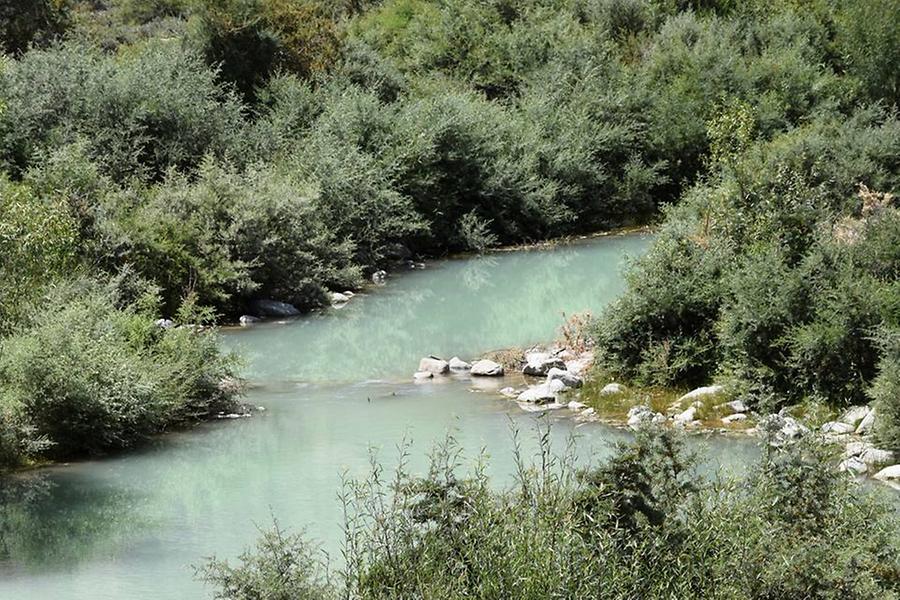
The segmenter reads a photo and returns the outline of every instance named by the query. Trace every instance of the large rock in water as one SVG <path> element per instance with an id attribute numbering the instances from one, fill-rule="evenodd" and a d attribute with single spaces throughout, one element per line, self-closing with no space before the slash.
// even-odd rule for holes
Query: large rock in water
<path id="1" fill-rule="evenodd" d="M 478 361 L 471 365 L 470 374 L 473 376 L 479 376 L 498 377 L 504 375 L 504 368 L 500 364 L 490 360 L 483 359 Z"/>
<path id="2" fill-rule="evenodd" d="M 451 370 L 456 371 L 461 371 L 470 370 L 471 366 L 468 362 L 464 361 L 458 357 L 456 355 L 450 359 L 449 364 Z"/>
<path id="3" fill-rule="evenodd" d="M 565 362 L 560 358 L 547 353 L 530 353 L 526 355 L 526 364 L 523 370 L 523 374 L 542 377 L 546 376 L 551 368 L 566 369 Z"/>
<path id="4" fill-rule="evenodd" d="M 297 316 L 301 314 L 299 310 L 291 304 L 272 300 L 263 299 L 253 301 L 252 308 L 256 315 L 262 317 L 286 317 Z"/>
<path id="5" fill-rule="evenodd" d="M 445 374 L 449 372 L 450 368 L 448 362 L 442 359 L 432 356 L 420 360 L 418 372 L 427 372 L 435 374 Z"/>
<path id="6" fill-rule="evenodd" d="M 583 382 L 582 378 L 565 370 L 554 367 L 548 371 L 547 379 L 547 383 L 554 381 L 561 381 L 567 388 L 579 388 L 582 386 Z"/>
<path id="7" fill-rule="evenodd" d="M 531 387 L 520 394 L 517 399 L 519 402 L 541 404 L 556 402 L 556 394 L 549 385 L 545 384 L 536 385 Z"/>

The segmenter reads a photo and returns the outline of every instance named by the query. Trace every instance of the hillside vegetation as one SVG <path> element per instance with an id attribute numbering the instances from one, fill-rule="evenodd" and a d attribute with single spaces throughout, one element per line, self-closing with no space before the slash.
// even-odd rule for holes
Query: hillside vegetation
<path id="1" fill-rule="evenodd" d="M 0 412 L 0 460 L 7 466 L 48 456 L 103 452 L 135 443 L 146 435 L 213 413 L 232 401 L 233 388 L 218 386 L 234 369 L 199 325 L 244 314 L 256 299 L 273 298 L 307 309 L 325 304 L 329 290 L 353 289 L 404 250 L 423 256 L 543 239 L 663 219 L 661 238 L 632 272 L 629 292 L 597 325 L 604 369 L 633 381 L 674 386 L 729 375 L 769 408 L 808 397 L 839 405 L 875 398 L 883 414 L 885 444 L 900 446 L 897 259 L 898 85 L 900 14 L 893 0 L 721 1 L 641 0 L 13 0 L 0 11 L 0 250 Z M 168 329 L 154 325 L 162 317 L 191 327 Z"/>

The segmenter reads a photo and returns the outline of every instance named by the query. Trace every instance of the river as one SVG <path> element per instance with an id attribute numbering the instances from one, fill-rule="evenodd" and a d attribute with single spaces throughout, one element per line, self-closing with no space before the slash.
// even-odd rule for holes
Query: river
<path id="1" fill-rule="evenodd" d="M 267 409 L 252 418 L 216 421 L 187 432 L 164 436 L 141 450 L 106 459 L 55 466 L 19 476 L 5 483 L 0 505 L 0 600 L 179 600 L 210 597 L 210 591 L 195 579 L 193 567 L 211 555 L 231 558 L 255 541 L 258 530 L 277 518 L 281 525 L 321 541 L 325 550 L 337 555 L 340 535 L 340 505 L 337 497 L 343 475 L 364 476 L 372 450 L 389 466 L 396 462 L 396 447 L 405 437 L 413 442 L 413 469 L 425 468 L 424 454 L 450 432 L 472 458 L 483 448 L 491 458 L 489 471 L 502 486 L 512 473 L 511 428 L 520 428 L 526 452 L 534 452 L 536 424 L 551 420 L 554 444 L 560 449 L 573 434 L 582 460 L 599 460 L 626 433 L 597 423 L 578 426 L 562 410 L 542 419 L 497 396 L 490 382 L 478 387 L 465 378 L 416 383 L 411 380 L 420 357 L 433 354 L 474 359 L 483 351 L 552 340 L 565 315 L 587 310 L 596 313 L 623 291 L 622 271 L 627 259 L 646 250 L 650 237 L 634 233 L 560 245 L 431 262 L 425 268 L 391 276 L 385 285 L 357 295 L 347 305 L 285 322 L 222 330 L 222 345 L 243 355 L 245 375 L 251 383 L 247 401 Z M 756 450 L 748 441 L 696 437 L 716 464 L 739 468 Z"/>

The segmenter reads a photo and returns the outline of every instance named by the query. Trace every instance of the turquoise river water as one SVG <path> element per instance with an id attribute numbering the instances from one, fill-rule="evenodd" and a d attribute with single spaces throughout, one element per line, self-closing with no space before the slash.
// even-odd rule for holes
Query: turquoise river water
<path id="1" fill-rule="evenodd" d="M 194 568 L 207 556 L 234 557 L 255 540 L 259 529 L 277 518 L 283 527 L 304 531 L 335 556 L 339 553 L 341 476 L 363 476 L 373 449 L 389 468 L 396 461 L 396 446 L 405 437 L 413 441 L 413 470 L 424 468 L 426 451 L 451 431 L 471 458 L 483 448 L 491 458 L 489 470 L 501 486 L 512 475 L 511 427 L 520 428 L 526 453 L 536 450 L 535 425 L 551 420 L 553 442 L 560 449 L 574 432 L 582 460 L 600 460 L 625 433 L 600 424 L 577 425 L 561 410 L 542 419 L 497 395 L 494 381 L 477 386 L 467 378 L 447 378 L 437 382 L 412 383 L 419 357 L 431 354 L 471 359 L 488 350 L 553 340 L 565 314 L 589 310 L 596 313 L 623 291 L 622 270 L 628 257 L 638 256 L 647 247 L 649 236 L 636 234 L 607 237 L 547 248 L 514 251 L 429 263 L 426 269 L 393 275 L 386 285 L 356 296 L 347 305 L 285 322 L 222 330 L 222 344 L 241 353 L 250 385 L 247 402 L 267 408 L 252 418 L 217 421 L 188 432 L 165 436 L 139 451 L 101 460 L 54 466 L 0 484 L 0 600 L 178 600 L 210 597 L 211 591 L 195 579 Z M 726 468 L 737 467 L 756 452 L 748 441 L 699 438 L 714 462 Z"/>

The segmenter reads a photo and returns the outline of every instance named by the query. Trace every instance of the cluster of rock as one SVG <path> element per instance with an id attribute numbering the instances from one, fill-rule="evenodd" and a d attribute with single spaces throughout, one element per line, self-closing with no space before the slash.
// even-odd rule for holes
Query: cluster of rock
<path id="1" fill-rule="evenodd" d="M 564 349 L 544 350 L 534 349 L 526 353 L 521 368 L 521 373 L 529 378 L 542 378 L 540 382 L 529 385 L 522 390 L 509 386 L 500 389 L 500 395 L 516 400 L 523 409 L 529 411 L 543 411 L 568 407 L 574 410 L 594 410 L 577 401 L 565 403 L 560 402 L 560 395 L 569 390 L 580 388 L 583 384 L 582 372 L 590 365 L 591 355 L 587 353 L 577 355 Z M 448 361 L 436 356 L 429 356 L 420 360 L 419 366 L 413 377 L 418 381 L 432 379 L 436 377 L 467 372 L 472 378 L 489 377 L 504 377 L 507 373 L 503 365 L 491 359 L 480 359 L 470 364 L 455 356 Z"/>
<path id="2" fill-rule="evenodd" d="M 438 375 L 447 375 L 453 372 L 466 372 L 475 377 L 500 377 L 505 374 L 503 366 L 491 360 L 483 359 L 471 364 L 455 356 L 448 361 L 433 355 L 420 360 L 418 369 L 414 375 L 414 379 L 418 380 L 431 379 Z"/>
<path id="3" fill-rule="evenodd" d="M 838 469 L 858 475 L 870 475 L 876 479 L 896 484 L 900 482 L 900 465 L 896 464 L 900 458 L 894 451 L 877 448 L 871 438 L 877 416 L 876 409 L 865 406 L 854 406 L 847 410 L 837 421 L 827 422 L 820 428 L 820 432 L 826 440 L 844 445 L 844 451 Z"/>

